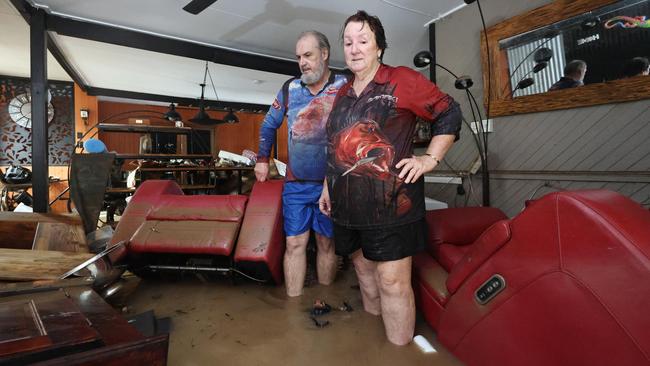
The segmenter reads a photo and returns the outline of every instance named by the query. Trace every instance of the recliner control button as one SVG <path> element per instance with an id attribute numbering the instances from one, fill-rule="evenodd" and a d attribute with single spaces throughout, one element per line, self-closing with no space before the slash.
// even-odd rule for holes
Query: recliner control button
<path id="1" fill-rule="evenodd" d="M 475 298 L 479 304 L 483 305 L 491 300 L 501 291 L 505 288 L 506 284 L 505 280 L 500 274 L 495 274 L 478 288 L 475 293 Z"/>

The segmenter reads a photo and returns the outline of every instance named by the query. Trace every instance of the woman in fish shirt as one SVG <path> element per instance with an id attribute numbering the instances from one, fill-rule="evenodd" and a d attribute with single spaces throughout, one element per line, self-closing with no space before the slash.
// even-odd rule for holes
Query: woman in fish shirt
<path id="1" fill-rule="evenodd" d="M 457 103 L 420 74 L 406 67 L 392 67 L 381 63 L 387 45 L 383 27 L 378 18 L 360 10 L 344 23 L 343 40 L 346 64 L 354 75 L 338 92 L 327 124 L 328 142 L 328 172 L 319 205 L 322 212 L 331 216 L 334 224 L 334 236 L 337 255 L 351 256 L 360 285 L 364 309 L 371 314 L 381 315 L 389 341 L 398 345 L 408 344 L 414 335 L 415 309 L 411 278 L 412 255 L 425 247 L 426 233 L 423 174 L 434 169 L 457 138 L 461 123 L 461 114 Z M 424 155 L 414 156 L 412 142 L 415 133 L 417 116 L 433 121 L 433 137 Z"/>

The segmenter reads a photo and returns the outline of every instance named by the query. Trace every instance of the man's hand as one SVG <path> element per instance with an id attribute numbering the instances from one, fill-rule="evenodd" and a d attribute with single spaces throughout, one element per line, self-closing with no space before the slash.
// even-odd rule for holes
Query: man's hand
<path id="1" fill-rule="evenodd" d="M 331 202 L 328 189 L 327 184 L 325 184 L 324 183 L 322 192 L 320 197 L 318 201 L 320 211 L 325 215 L 329 217 L 331 213 Z"/>
<path id="2" fill-rule="evenodd" d="M 256 178 L 259 182 L 263 182 L 267 180 L 268 179 L 269 169 L 269 163 L 267 162 L 257 162 L 255 166 L 254 170 Z"/>

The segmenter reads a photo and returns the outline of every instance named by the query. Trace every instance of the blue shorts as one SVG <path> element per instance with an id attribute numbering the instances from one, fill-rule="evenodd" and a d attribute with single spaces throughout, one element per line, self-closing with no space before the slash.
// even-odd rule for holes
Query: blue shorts
<path id="1" fill-rule="evenodd" d="M 330 238 L 333 237 L 333 227 L 330 218 L 321 213 L 319 209 L 318 201 L 322 192 L 323 185 L 318 183 L 292 182 L 285 182 L 283 190 L 283 211 L 285 236 L 295 236 L 312 229 L 317 233 Z"/>

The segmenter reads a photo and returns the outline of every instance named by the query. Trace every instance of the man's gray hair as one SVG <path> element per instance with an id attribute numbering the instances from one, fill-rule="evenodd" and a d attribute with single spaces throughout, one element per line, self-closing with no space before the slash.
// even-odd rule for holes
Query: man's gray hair
<path id="1" fill-rule="evenodd" d="M 564 69 L 564 75 L 567 76 L 572 76 L 577 75 L 583 71 L 587 66 L 586 62 L 582 60 L 573 60 L 567 64 Z"/>
<path id="2" fill-rule="evenodd" d="M 330 44 L 327 37 L 322 33 L 318 31 L 314 30 L 308 30 L 303 32 L 299 35 L 298 40 L 302 39 L 309 35 L 313 36 L 317 40 L 319 49 L 325 49 L 329 52 L 327 53 L 330 54 Z"/>

